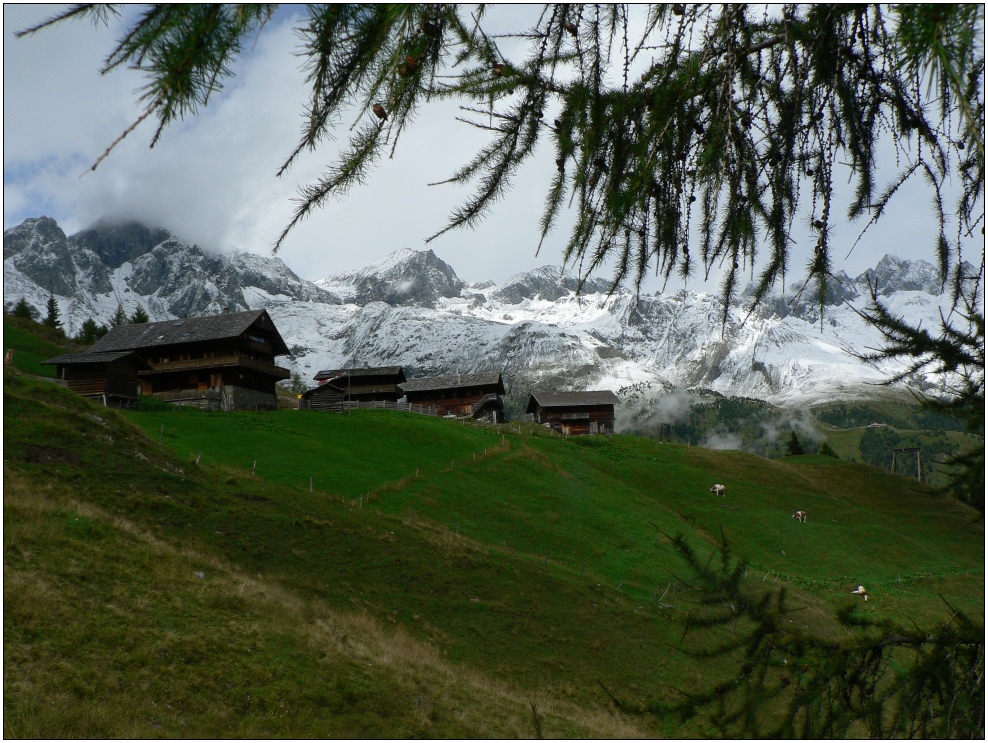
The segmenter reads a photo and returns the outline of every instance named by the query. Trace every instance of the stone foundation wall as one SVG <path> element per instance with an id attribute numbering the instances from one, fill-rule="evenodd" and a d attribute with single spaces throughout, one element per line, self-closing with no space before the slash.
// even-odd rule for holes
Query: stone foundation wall
<path id="1" fill-rule="evenodd" d="M 275 392 L 267 393 L 231 385 L 222 387 L 224 410 L 277 410 L 277 398 Z"/>
<path id="2" fill-rule="evenodd" d="M 215 390 L 205 391 L 175 391 L 154 393 L 152 397 L 172 404 L 193 407 L 208 411 L 218 411 L 222 409 L 222 400 L 220 392 Z"/>
<path id="3" fill-rule="evenodd" d="M 178 391 L 154 393 L 155 398 L 178 405 L 190 406 L 209 411 L 254 410 L 277 410 L 277 396 L 273 393 L 266 393 L 231 385 L 227 385 L 217 389 L 212 389 L 204 391 Z"/>

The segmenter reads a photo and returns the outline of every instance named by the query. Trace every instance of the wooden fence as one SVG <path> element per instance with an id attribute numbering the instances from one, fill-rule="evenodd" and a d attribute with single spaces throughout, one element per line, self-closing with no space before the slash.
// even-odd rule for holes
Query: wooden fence
<path id="1" fill-rule="evenodd" d="M 326 403 L 314 408 L 309 400 L 287 400 L 279 398 L 279 408 L 307 410 L 318 410 L 343 413 L 351 410 L 364 409 L 384 409 L 421 414 L 435 417 L 439 415 L 438 407 L 387 401 L 341 401 L 337 403 Z"/>

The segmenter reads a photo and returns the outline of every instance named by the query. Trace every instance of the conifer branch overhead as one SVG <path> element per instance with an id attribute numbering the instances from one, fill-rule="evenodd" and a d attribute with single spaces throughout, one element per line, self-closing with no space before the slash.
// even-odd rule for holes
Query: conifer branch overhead
<path id="1" fill-rule="evenodd" d="M 949 177 L 961 186 L 962 198 L 951 209 L 937 188 L 932 195 L 939 220 L 956 219 L 961 234 L 984 222 L 984 95 L 983 6 L 697 5 L 651 7 L 641 23 L 631 23 L 631 6 L 549 5 L 528 28 L 491 34 L 487 10 L 444 5 L 309 5 L 297 28 L 309 94 L 300 138 L 277 173 L 285 174 L 303 152 L 317 149 L 348 116 L 373 109 L 387 114 L 371 149 L 390 156 L 420 107 L 435 99 L 455 99 L 478 116 L 498 117 L 498 126 L 467 119 L 493 136 L 478 158 L 445 182 L 475 188 L 441 231 L 475 226 L 509 187 L 514 174 L 547 138 L 567 167 L 552 179 L 540 227 L 543 242 L 568 208 L 590 217 L 573 220 L 565 258 L 589 270 L 612 269 L 615 283 L 640 284 L 653 270 L 665 278 L 723 269 L 722 290 L 728 300 L 745 274 L 758 274 L 757 299 L 786 275 L 793 219 L 816 220 L 820 205 L 830 210 L 834 179 L 850 180 L 855 191 L 847 216 L 879 218 L 896 189 L 876 198 L 876 142 L 883 137 L 939 183 Z M 169 123 L 196 113 L 233 73 L 234 63 L 274 14 L 275 5 L 152 5 L 140 13 L 106 60 L 104 72 L 126 65 L 144 71 L 148 80 L 142 95 L 159 120 L 152 143 Z M 338 161 L 314 187 L 302 189 L 304 213 L 309 213 L 331 193 L 342 196 L 353 182 L 332 173 L 366 171 L 365 135 L 357 133 L 341 158 L 359 157 L 363 164 Z M 825 293 L 833 246 L 824 233 L 813 272 L 819 297 Z M 71 17 L 107 18 L 113 7 L 83 4 L 25 33 Z M 945 280 L 953 252 L 938 249 Z M 497 40 L 516 42 L 506 57 Z"/>

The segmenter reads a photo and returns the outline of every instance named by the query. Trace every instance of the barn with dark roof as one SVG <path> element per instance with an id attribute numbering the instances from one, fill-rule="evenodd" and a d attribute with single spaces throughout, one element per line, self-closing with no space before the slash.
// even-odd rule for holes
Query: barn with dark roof
<path id="1" fill-rule="evenodd" d="M 505 390 L 500 371 L 467 374 L 455 374 L 411 379 L 399 385 L 410 404 L 436 407 L 440 416 L 470 417 L 476 419 L 486 419 L 497 423 L 504 420 L 504 406 L 503 397 Z"/>
<path id="2" fill-rule="evenodd" d="M 539 392 L 532 392 L 525 412 L 532 414 L 536 423 L 547 425 L 555 431 L 568 435 L 609 434 L 614 433 L 615 417 L 615 406 L 621 402 L 614 392 L 608 390 L 598 391 Z"/>
<path id="3" fill-rule="evenodd" d="M 382 401 L 395 402 L 404 394 L 398 386 L 407 380 L 401 366 L 374 367 L 365 366 L 345 369 L 319 371 L 314 378 L 321 386 L 309 391 L 316 395 L 321 387 L 327 384 L 344 391 L 346 401 L 359 402 L 377 402 Z"/>
<path id="4" fill-rule="evenodd" d="M 194 405 L 208 409 L 276 409 L 275 382 L 290 378 L 290 371 L 275 364 L 275 356 L 288 354 L 289 350 L 267 312 L 262 309 L 212 316 L 117 326 L 92 346 L 89 354 L 129 351 L 136 353 L 150 368 L 138 372 L 143 394 L 176 403 Z"/>
<path id="5" fill-rule="evenodd" d="M 134 407 L 140 396 L 139 373 L 152 368 L 133 351 L 125 351 L 89 352 L 62 355 L 42 362 L 42 364 L 56 366 L 56 376 L 71 390 L 85 397 L 101 401 L 105 405 L 115 407 Z"/>

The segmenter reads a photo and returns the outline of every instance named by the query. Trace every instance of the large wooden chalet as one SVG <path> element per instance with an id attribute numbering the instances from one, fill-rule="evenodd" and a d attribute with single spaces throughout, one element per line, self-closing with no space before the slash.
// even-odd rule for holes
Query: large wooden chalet
<path id="1" fill-rule="evenodd" d="M 458 374 L 411 379 L 399 385 L 409 403 L 437 407 L 439 416 L 458 416 L 489 420 L 499 422 L 504 420 L 504 408 L 503 397 L 505 390 L 500 372 L 483 372 L 471 374 Z"/>
<path id="2" fill-rule="evenodd" d="M 615 416 L 615 405 L 621 401 L 612 391 L 532 392 L 525 412 L 533 414 L 536 423 L 547 425 L 555 431 L 568 435 L 609 434 L 614 432 Z"/>
<path id="3" fill-rule="evenodd" d="M 290 378 L 290 371 L 275 365 L 275 357 L 290 353 L 266 309 L 149 323 L 117 326 L 94 344 L 88 354 L 133 352 L 150 367 L 137 372 L 142 393 L 167 401 L 210 409 L 230 410 L 241 409 L 277 409 L 275 382 Z"/>
<path id="4" fill-rule="evenodd" d="M 85 397 L 101 401 L 105 405 L 115 407 L 134 407 L 139 397 L 139 373 L 152 369 L 142 358 L 132 351 L 90 352 L 62 355 L 41 363 L 56 366 L 56 375 L 71 390 Z"/>

